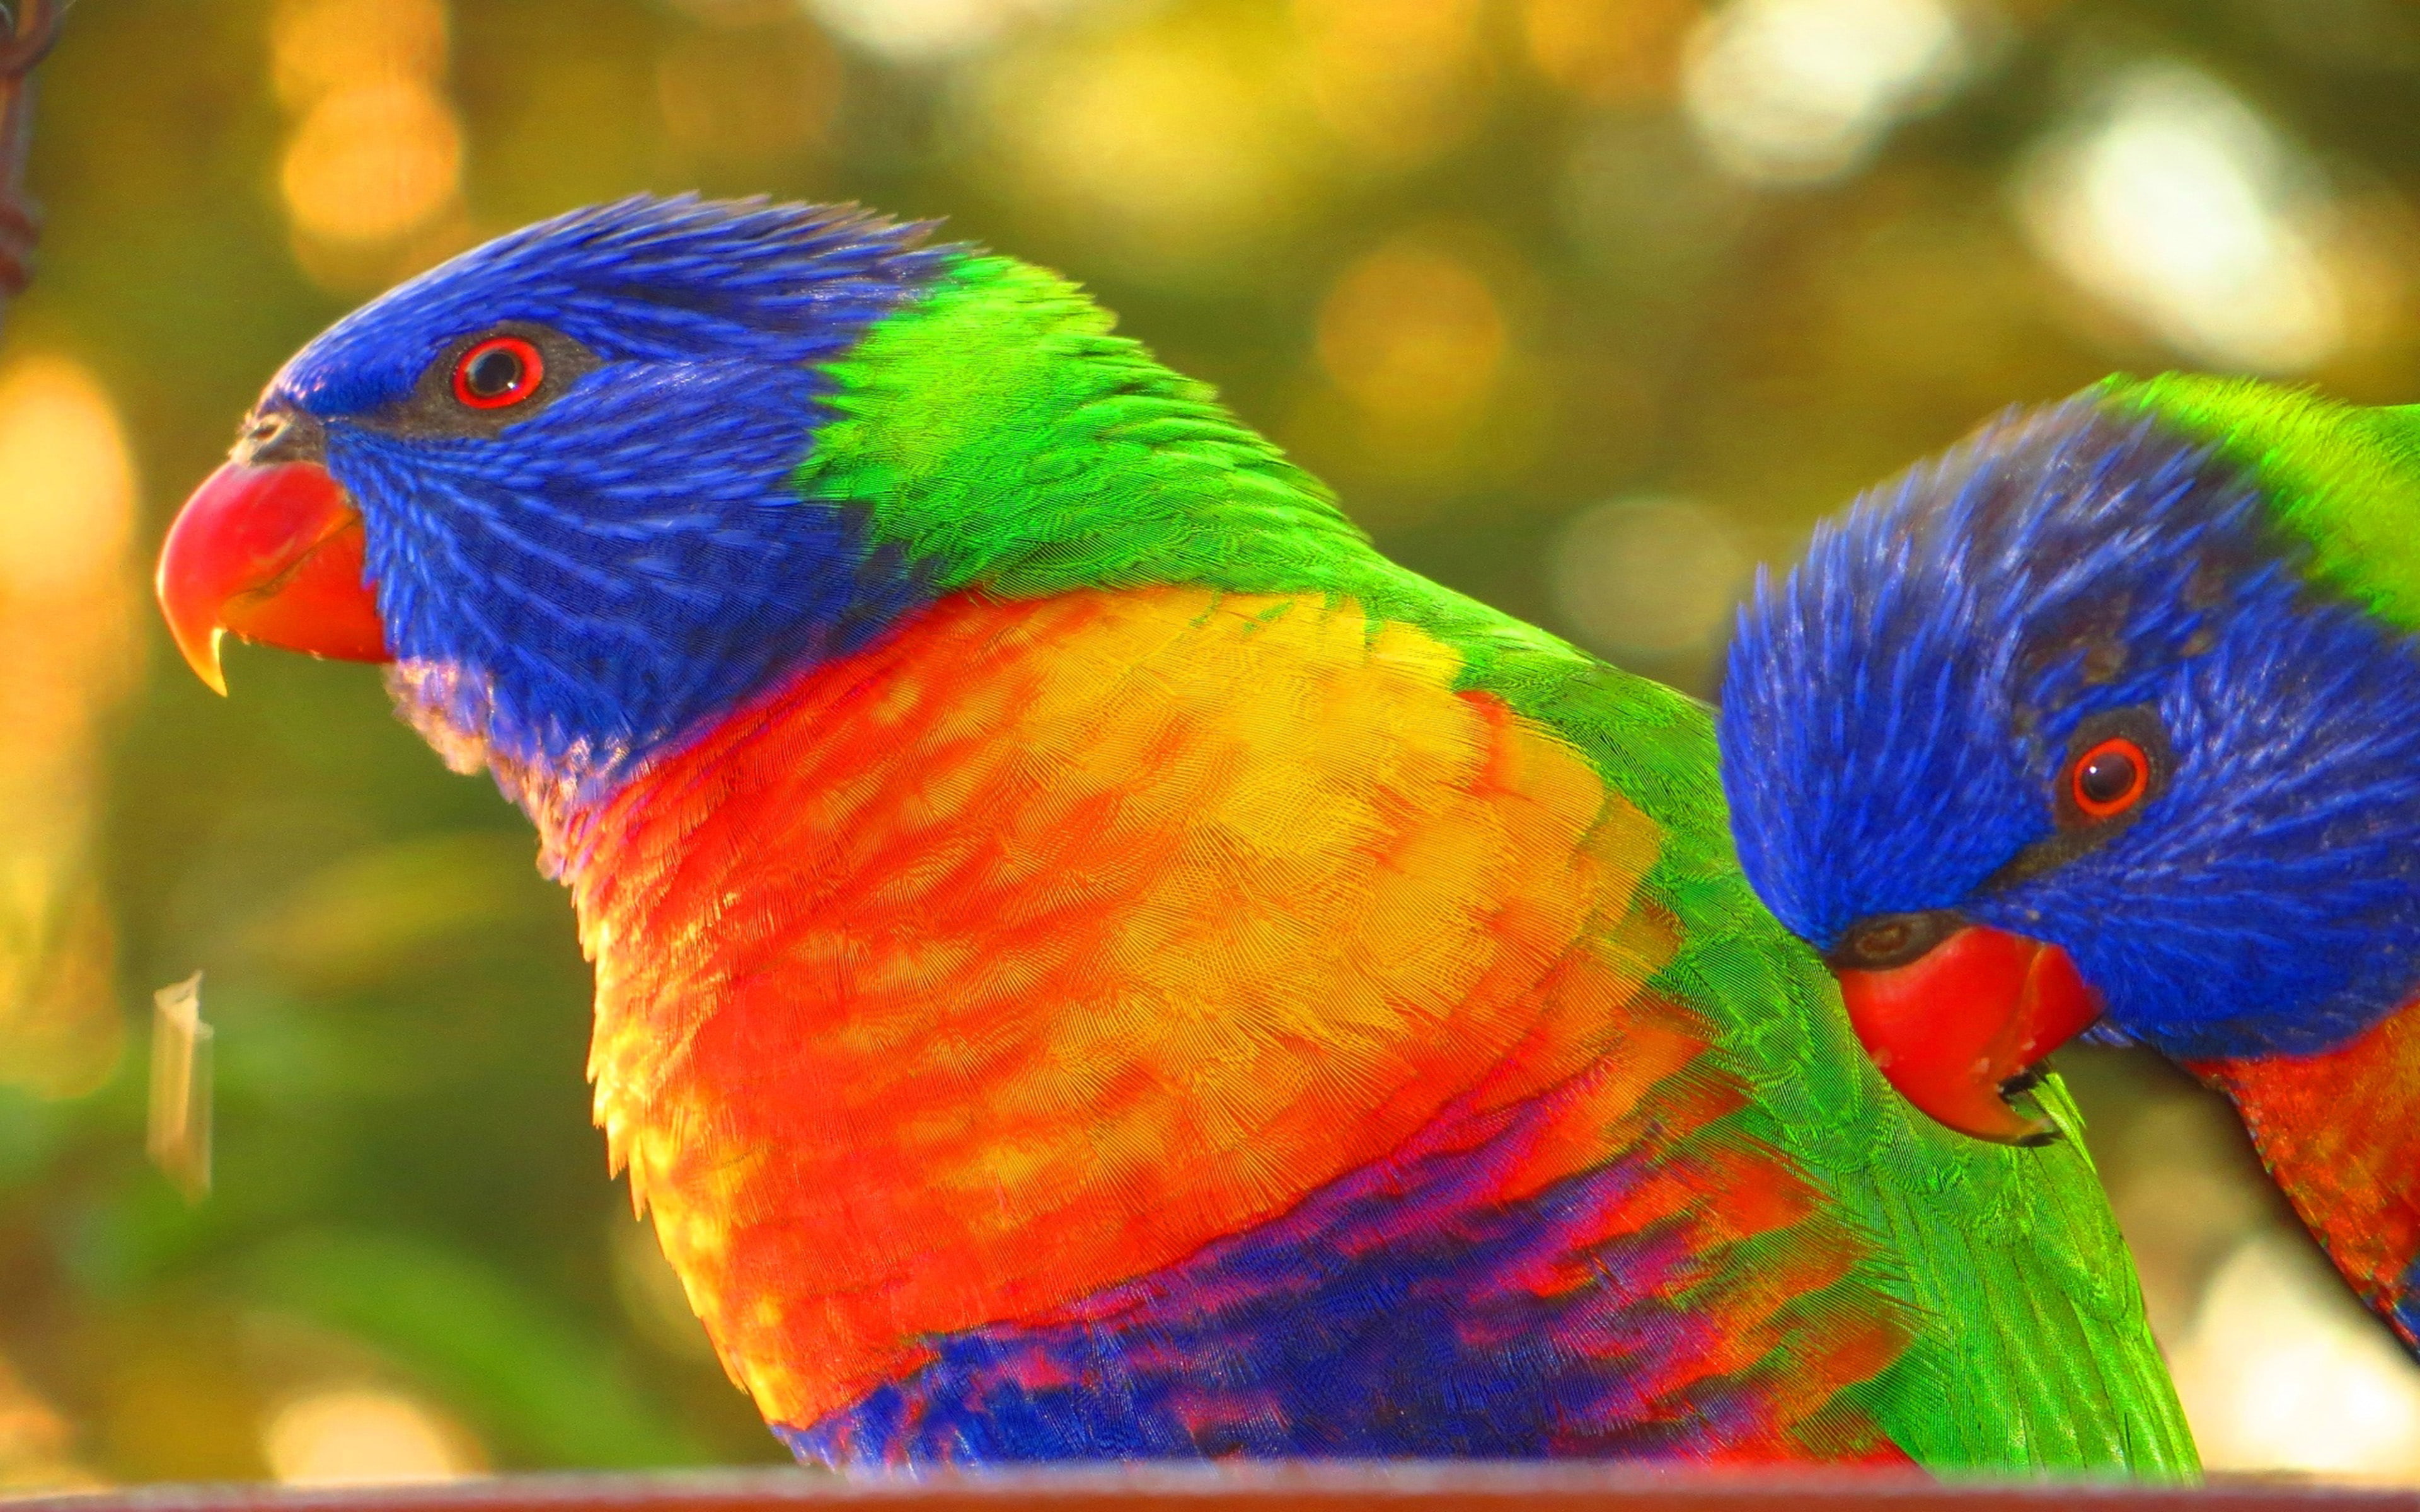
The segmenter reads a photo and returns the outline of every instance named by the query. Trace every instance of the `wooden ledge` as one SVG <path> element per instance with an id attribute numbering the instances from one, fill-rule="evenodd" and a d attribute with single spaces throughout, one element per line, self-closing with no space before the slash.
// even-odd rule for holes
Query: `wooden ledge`
<path id="1" fill-rule="evenodd" d="M 888 1502 L 903 1512 L 1839 1512 L 1870 1506 L 1893 1512 L 2038 1512 L 2049 1508 L 2111 1508 L 2113 1512 L 2420 1512 L 2420 1492 L 2240 1480 L 2190 1489 L 2083 1481 L 1947 1485 L 1909 1476 L 1822 1473 L 1671 1472 L 1571 1464 L 1405 1463 L 1109 1466 L 929 1476 L 833 1475 L 797 1471 L 505 1476 L 403 1487 L 308 1489 L 238 1485 L 161 1485 L 101 1492 L 5 1499 L 7 1512 L 535 1512 L 597 1508 L 626 1512 L 786 1512 L 817 1505 Z"/>

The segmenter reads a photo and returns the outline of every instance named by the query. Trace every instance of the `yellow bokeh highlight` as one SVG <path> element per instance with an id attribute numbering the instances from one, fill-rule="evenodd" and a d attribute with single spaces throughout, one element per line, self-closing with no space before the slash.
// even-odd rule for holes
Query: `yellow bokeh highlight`
<path id="1" fill-rule="evenodd" d="M 1328 378 L 1359 408 L 1380 422 L 1405 426 L 1463 428 L 1483 409 L 1501 374 L 1510 343 L 1505 312 L 1488 282 L 1470 263 L 1439 247 L 1408 239 L 1383 246 L 1355 262 L 1336 281 L 1318 314 L 1318 358 Z"/>
<path id="2" fill-rule="evenodd" d="M 1478 477 L 1517 472 L 1533 455 L 1556 400 L 1537 356 L 1518 342 L 1512 296 L 1528 290 L 1520 268 L 1483 229 L 1446 226 L 1403 233 L 1348 263 L 1332 281 L 1317 311 L 1311 363 L 1288 425 L 1311 466 L 1336 480 L 1353 500 L 1357 519 L 1388 529 L 1426 517 Z"/>
<path id="3" fill-rule="evenodd" d="M 1427 161 L 1468 135 L 1483 113 L 1493 81 L 1481 31 L 1487 9 L 1477 0 L 1391 0 L 1380 6 L 1364 0 L 1295 0 L 1293 14 L 1306 47 L 1306 73 L 1311 100 L 1321 121 L 1340 142 L 1374 164 L 1402 167 Z"/>
<path id="4" fill-rule="evenodd" d="M 1633 103 L 1665 99 L 1675 87 L 1683 44 L 1700 14 L 1697 0 L 1525 0 L 1520 12 L 1524 43 L 1531 64 L 1550 81 L 1596 103 Z"/>
<path id="5" fill-rule="evenodd" d="M 400 81 L 330 93 L 303 117 L 288 147 L 280 182 L 297 229 L 339 242 L 388 241 L 423 225 L 452 202 L 458 191 L 461 151 L 460 131 L 448 103 L 427 83 Z"/>
<path id="6" fill-rule="evenodd" d="M 0 1499 L 24 1493 L 96 1490 L 102 1485 L 73 1455 L 74 1432 L 60 1412 L 28 1385 L 5 1358 L 0 1358 Z"/>
<path id="7" fill-rule="evenodd" d="M 447 12 L 441 0 L 288 0 L 273 16 L 271 33 L 272 78 L 280 102 L 291 113 L 305 112 L 326 95 L 384 82 L 423 81 L 443 75 L 448 39 Z"/>
<path id="8" fill-rule="evenodd" d="M 38 357 L 21 361 L 0 379 L 0 592 L 31 599 L 81 595 L 118 573 L 129 547 L 134 501 L 133 476 L 118 418 L 107 395 L 81 365 L 62 358 Z"/>
<path id="9" fill-rule="evenodd" d="M 460 122 L 444 90 L 449 23 L 443 0 L 288 0 L 275 11 L 269 39 L 271 78 L 291 127 L 280 162 L 276 183 L 294 232 L 297 257 L 315 281 L 348 293 L 376 287 L 455 250 L 459 241 L 463 143 Z"/>
<path id="10" fill-rule="evenodd" d="M 62 356 L 36 355 L 0 370 L 0 634 L 9 645 L 40 647 L 40 655 L 18 656 L 0 685 L 0 1079 L 54 1097 L 90 1090 L 114 1070 L 124 1034 L 113 989 L 114 937 L 91 858 L 97 821 L 100 750 L 107 716 L 128 687 L 134 662 L 135 574 L 129 551 L 136 487 L 120 421 L 107 393 L 83 365 Z"/>
<path id="11" fill-rule="evenodd" d="M 1004 159 L 1003 166 L 1070 221 L 1089 245 L 1157 270 L 1215 261 L 1283 216 L 1301 195 L 1284 108 L 1272 95 L 1268 59 L 1232 40 L 1171 28 L 1138 32 L 1099 45 L 1044 49 L 1011 59 L 989 72 L 980 92 L 979 129 Z"/>
<path id="12" fill-rule="evenodd" d="M 276 1479 L 288 1485 L 318 1486 L 399 1484 L 453 1479 L 486 1469 L 485 1457 L 472 1436 L 447 1414 L 415 1396 L 385 1387 L 359 1385 L 328 1388 L 295 1396 L 270 1416 L 263 1436 L 262 1451 Z"/>

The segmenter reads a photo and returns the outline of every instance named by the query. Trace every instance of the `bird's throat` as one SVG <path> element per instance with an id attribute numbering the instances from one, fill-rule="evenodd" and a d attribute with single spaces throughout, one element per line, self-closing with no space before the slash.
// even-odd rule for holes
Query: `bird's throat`
<path id="1" fill-rule="evenodd" d="M 2188 1069 L 2233 1100 L 2267 1168 L 2349 1284 L 2412 1347 L 2420 1348 L 2420 998 L 2414 999 L 2342 1047 L 2315 1055 L 2253 1057 L 2191 1062 Z"/>

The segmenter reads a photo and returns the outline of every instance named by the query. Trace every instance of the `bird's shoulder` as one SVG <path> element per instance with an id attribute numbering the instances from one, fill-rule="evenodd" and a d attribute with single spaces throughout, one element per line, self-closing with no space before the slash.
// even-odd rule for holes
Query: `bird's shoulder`
<path id="1" fill-rule="evenodd" d="M 1139 1275 L 1161 1278 L 1137 1326 L 1165 1330 L 1292 1309 L 1351 1313 L 1361 1329 L 1412 1326 L 1367 1305 L 1419 1251 L 1433 1290 L 1528 1309 L 1564 1333 L 1575 1393 L 1629 1367 L 1668 1373 L 1664 1408 L 1759 1359 L 1792 1382 L 1751 1417 L 1768 1445 L 1880 1442 L 1837 1394 L 1893 1357 L 1906 1320 L 1868 1273 L 1869 1245 L 1803 1170 L 1742 1125 L 1755 1094 L 1715 1021 L 1661 980 L 1686 947 L 1682 895 L 1656 882 L 1668 836 L 1575 739 L 1472 677 L 1465 651 L 1420 625 L 1338 597 L 1169 587 L 1014 600 L 966 594 L 689 748 L 598 821 L 573 882 L 599 964 L 598 1109 L 719 1337 L 773 1420 L 802 1427 L 950 1360 L 939 1342 L 1091 1305 Z M 1298 1294 L 1349 1234 L 1375 1269 L 1333 1296 Z M 1617 1344 L 1668 1313 L 1709 1333 L 1661 1353 Z M 1190 1266 L 1220 1244 L 1228 1263 L 1276 1284 L 1255 1297 Z M 1420 1203 L 1375 1213 L 1375 1194 L 1418 1190 Z M 1280 1225 L 1316 1208 L 1327 1215 L 1297 1235 Z"/>

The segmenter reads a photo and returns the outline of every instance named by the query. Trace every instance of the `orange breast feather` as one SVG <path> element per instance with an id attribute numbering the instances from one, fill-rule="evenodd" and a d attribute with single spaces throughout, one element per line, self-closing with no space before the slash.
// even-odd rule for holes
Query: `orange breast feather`
<path id="1" fill-rule="evenodd" d="M 2266 1166 L 2355 1291 L 2411 1344 L 2420 1338 L 2420 1160 L 2414 1160 L 2414 1141 L 2420 1141 L 2420 1000 L 2416 998 L 2335 1050 L 2304 1056 L 2273 1056 L 2191 1063 L 2189 1069 L 2233 1099 Z"/>
<path id="2" fill-rule="evenodd" d="M 659 766 L 553 842 L 565 857 L 597 973 L 597 1114 L 725 1357 L 774 1422 L 809 1423 L 922 1359 L 922 1337 L 1051 1309 L 1256 1224 L 1402 1142 L 1451 1099 L 1510 1102 L 1590 1071 L 1575 1123 L 1512 1179 L 1529 1190 L 1600 1158 L 1599 1131 L 1703 1047 L 1686 1016 L 1640 987 L 1674 949 L 1670 923 L 1637 896 L 1658 835 L 1572 748 L 1483 693 L 1456 693 L 1457 654 L 1411 626 L 1372 623 L 1355 605 L 1168 589 L 1011 603 L 946 599 L 876 648 L 810 673 Z"/>

